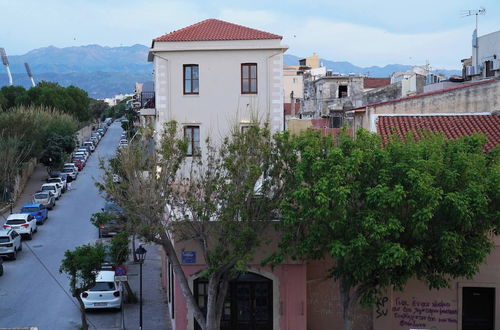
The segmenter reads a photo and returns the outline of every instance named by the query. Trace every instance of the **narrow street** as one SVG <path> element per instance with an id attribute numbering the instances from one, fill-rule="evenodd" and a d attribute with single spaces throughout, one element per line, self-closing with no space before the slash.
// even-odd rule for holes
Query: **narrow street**
<path id="1" fill-rule="evenodd" d="M 80 325 L 80 315 L 76 300 L 70 295 L 67 275 L 59 273 L 59 267 L 65 251 L 81 245 L 93 242 L 98 238 L 98 231 L 89 221 L 92 214 L 99 211 L 104 204 L 104 200 L 95 185 L 96 180 L 99 180 L 102 172 L 99 168 L 99 158 L 108 159 L 114 155 L 122 130 L 117 121 L 111 126 L 75 182 L 71 191 L 67 191 L 58 201 L 54 210 L 50 211 L 48 219 L 44 225 L 40 226 L 32 241 L 23 241 L 23 251 L 18 254 L 18 261 L 4 261 L 5 274 L 0 278 L 0 327 L 37 327 L 41 330 L 64 329 L 78 329 Z M 121 329 L 121 313 L 113 311 L 87 312 L 90 329 Z M 18 211 L 22 204 L 30 201 L 31 196 L 41 185 L 45 176 L 44 169 L 38 168 L 31 179 L 19 201 L 14 208 L 14 212 Z M 4 224 L 7 214 L 3 214 L 0 223 Z"/>

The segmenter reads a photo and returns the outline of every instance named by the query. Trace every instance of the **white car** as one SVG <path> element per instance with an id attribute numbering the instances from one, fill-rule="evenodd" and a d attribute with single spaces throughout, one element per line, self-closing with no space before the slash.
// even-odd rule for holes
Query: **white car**
<path id="1" fill-rule="evenodd" d="M 53 193 L 56 200 L 59 199 L 62 193 L 62 188 L 60 184 L 56 183 L 47 183 L 42 185 L 40 190 L 43 191 L 50 191 Z"/>
<path id="2" fill-rule="evenodd" d="M 64 169 L 69 168 L 73 168 L 77 173 L 78 171 L 78 167 L 74 164 L 76 163 L 64 163 L 63 168 Z"/>
<path id="3" fill-rule="evenodd" d="M 47 179 L 47 183 L 54 183 L 58 184 L 61 189 L 61 193 L 63 193 L 66 191 L 67 187 L 67 180 L 60 177 L 51 177 Z"/>
<path id="4" fill-rule="evenodd" d="M 25 235 L 28 240 L 32 239 L 32 235 L 37 231 L 37 225 L 35 217 L 28 213 L 29 214 L 10 214 L 7 219 L 6 223 L 3 226 L 4 229 L 14 229 L 17 233 L 21 235 Z"/>
<path id="5" fill-rule="evenodd" d="M 115 272 L 104 270 L 97 273 L 95 286 L 85 292 L 81 293 L 81 297 L 84 304 L 84 309 L 106 309 L 108 308 L 121 309 L 122 305 L 122 286 L 120 282 L 114 280 Z"/>
<path id="6" fill-rule="evenodd" d="M 87 141 L 83 143 L 83 146 L 87 147 L 87 145 L 90 149 L 92 153 L 94 151 L 96 146 L 94 144 L 92 141 Z"/>
<path id="7" fill-rule="evenodd" d="M 83 156 L 86 161 L 88 158 L 88 154 L 86 152 L 82 151 L 78 151 L 74 153 L 74 156 Z"/>
<path id="8" fill-rule="evenodd" d="M 15 260 L 17 257 L 17 252 L 22 250 L 22 246 L 21 237 L 14 229 L 9 228 L 7 229 L 0 230 L 0 260 L 2 256 L 8 256 L 11 260 Z"/>
<path id="9" fill-rule="evenodd" d="M 75 170 L 74 167 L 64 167 L 62 171 L 62 173 L 64 173 L 71 177 L 72 180 L 74 180 L 76 179 L 78 174 L 78 170 Z"/>

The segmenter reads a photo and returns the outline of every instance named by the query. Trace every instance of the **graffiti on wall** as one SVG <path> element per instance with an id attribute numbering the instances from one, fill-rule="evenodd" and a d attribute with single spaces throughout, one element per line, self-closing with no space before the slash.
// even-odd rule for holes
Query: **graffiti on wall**
<path id="1" fill-rule="evenodd" d="M 451 303 L 441 300 L 419 300 L 413 297 L 412 299 L 404 299 L 400 297 L 396 297 L 393 305 L 391 309 L 392 317 L 397 320 L 400 327 L 421 327 L 421 328 L 430 326 L 430 323 L 437 323 L 441 324 L 446 323 L 452 323 L 457 324 L 458 310 L 451 305 Z M 376 307 L 377 318 L 384 316 L 384 308 L 389 298 L 386 297 L 378 299 Z"/>

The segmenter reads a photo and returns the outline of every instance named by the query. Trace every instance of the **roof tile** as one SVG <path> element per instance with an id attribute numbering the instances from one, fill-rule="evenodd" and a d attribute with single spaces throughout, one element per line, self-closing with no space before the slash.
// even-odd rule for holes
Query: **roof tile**
<path id="1" fill-rule="evenodd" d="M 190 41 L 209 41 L 232 40 L 246 40 L 269 39 L 282 39 L 283 37 L 278 35 L 254 29 L 239 25 L 216 19 L 208 19 L 189 26 L 154 39 L 153 42 L 167 42 Z"/>
<path id="2" fill-rule="evenodd" d="M 488 151 L 500 144 L 500 115 L 431 115 L 427 116 L 378 116 L 377 127 L 378 132 L 382 137 L 383 141 L 386 142 L 389 136 L 395 133 L 400 136 L 405 136 L 409 131 L 413 131 L 416 137 L 421 137 L 423 129 L 436 133 L 440 132 L 444 133 L 447 138 L 457 138 L 465 136 L 469 136 L 475 133 L 483 134 L 487 136 L 487 143 L 484 151 Z"/>

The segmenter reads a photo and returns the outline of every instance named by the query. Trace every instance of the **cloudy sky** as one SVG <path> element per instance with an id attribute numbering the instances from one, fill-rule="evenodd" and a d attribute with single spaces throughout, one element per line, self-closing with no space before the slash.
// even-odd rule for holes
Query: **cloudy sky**
<path id="1" fill-rule="evenodd" d="M 207 18 L 216 18 L 283 35 L 285 44 L 290 47 L 288 53 L 304 57 L 315 52 L 324 58 L 337 61 L 347 61 L 360 66 L 383 65 L 391 63 L 412 64 L 424 64 L 428 60 L 433 67 L 454 69 L 460 67 L 460 60 L 471 55 L 471 36 L 475 22 L 474 17 L 461 17 L 462 10 L 486 8 L 487 14 L 479 17 L 479 35 L 500 30 L 500 0 L 289 0 L 285 1 L 265 0 L 242 1 L 238 0 L 184 0 L 180 1 L 158 0 L 0 0 L 0 47 L 4 47 L 9 55 L 21 55 L 32 49 L 51 45 L 61 47 L 95 44 L 113 46 L 138 44 L 150 45 L 151 39 Z"/>

